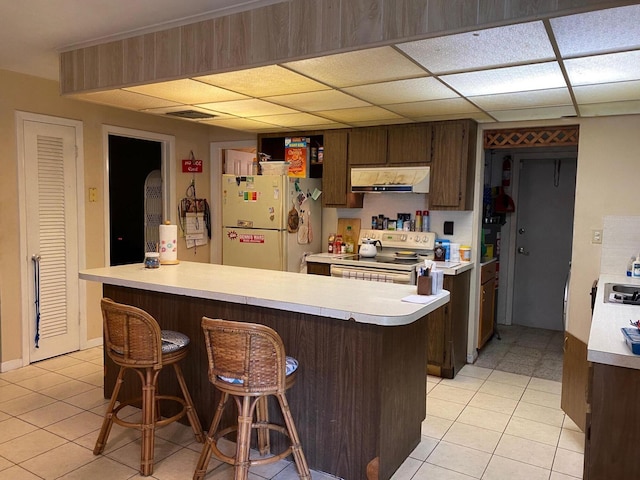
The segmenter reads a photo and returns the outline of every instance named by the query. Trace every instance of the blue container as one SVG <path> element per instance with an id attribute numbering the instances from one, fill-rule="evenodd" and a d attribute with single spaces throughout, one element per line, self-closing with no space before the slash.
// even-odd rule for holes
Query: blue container
<path id="1" fill-rule="evenodd" d="M 632 328 L 621 328 L 626 343 L 633 353 L 640 356 L 640 330 L 637 328 L 630 327 Z"/>

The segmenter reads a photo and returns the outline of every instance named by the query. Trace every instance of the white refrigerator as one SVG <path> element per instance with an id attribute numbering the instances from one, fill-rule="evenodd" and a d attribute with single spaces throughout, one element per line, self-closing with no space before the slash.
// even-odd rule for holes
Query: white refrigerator
<path id="1" fill-rule="evenodd" d="M 321 220 L 322 210 L 320 194 L 321 179 L 300 178 L 276 175 L 264 175 L 240 177 L 224 174 L 222 184 L 222 201 L 223 239 L 222 250 L 223 264 L 237 266 L 297 272 L 301 271 L 305 253 L 319 253 L 322 249 Z"/>

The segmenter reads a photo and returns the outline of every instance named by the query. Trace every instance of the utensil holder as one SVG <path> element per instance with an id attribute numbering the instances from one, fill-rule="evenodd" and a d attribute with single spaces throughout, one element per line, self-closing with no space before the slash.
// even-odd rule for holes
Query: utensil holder
<path id="1" fill-rule="evenodd" d="M 417 291 L 418 295 L 432 295 L 432 278 L 429 276 L 417 276 Z"/>

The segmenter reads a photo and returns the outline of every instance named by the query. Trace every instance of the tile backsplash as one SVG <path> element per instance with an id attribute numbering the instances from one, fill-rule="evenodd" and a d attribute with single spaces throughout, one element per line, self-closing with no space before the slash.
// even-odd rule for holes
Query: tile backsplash
<path id="1" fill-rule="evenodd" d="M 631 256 L 637 256 L 640 252 L 640 216 L 605 216 L 603 219 L 603 232 L 600 273 L 605 274 L 625 274 L 629 260 Z"/>
<path id="2" fill-rule="evenodd" d="M 418 194 L 380 193 L 365 195 L 362 209 L 337 209 L 336 217 L 353 218 L 360 218 L 362 228 L 371 228 L 371 217 L 381 214 L 393 219 L 397 218 L 397 213 L 410 213 L 413 219 L 417 210 L 428 210 L 427 195 Z M 430 211 L 430 231 L 435 232 L 439 238 L 448 239 L 453 243 L 470 244 L 472 237 L 473 211 Z M 454 222 L 454 235 L 444 235 L 443 228 L 445 220 Z"/>

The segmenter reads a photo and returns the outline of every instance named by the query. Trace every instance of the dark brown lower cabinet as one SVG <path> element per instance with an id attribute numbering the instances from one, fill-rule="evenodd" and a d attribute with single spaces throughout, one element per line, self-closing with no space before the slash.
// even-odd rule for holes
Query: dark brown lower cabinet
<path id="1" fill-rule="evenodd" d="M 330 276 L 330 264 L 325 263 L 307 262 L 307 274 L 312 274 L 319 275 Z"/>
<path id="2" fill-rule="evenodd" d="M 468 330 L 469 294 L 471 270 L 455 275 L 444 275 L 444 289 L 450 291 L 450 302 L 443 307 L 429 314 L 427 330 L 427 372 L 431 375 L 447 378 L 453 378 L 466 363 Z"/>
<path id="3" fill-rule="evenodd" d="M 592 363 L 590 372 L 589 407 L 586 417 L 584 468 L 584 480 L 640 479 L 640 463 L 638 451 L 640 444 L 640 411 L 637 406 L 640 395 L 640 370 L 614 366 L 597 363 Z"/>

